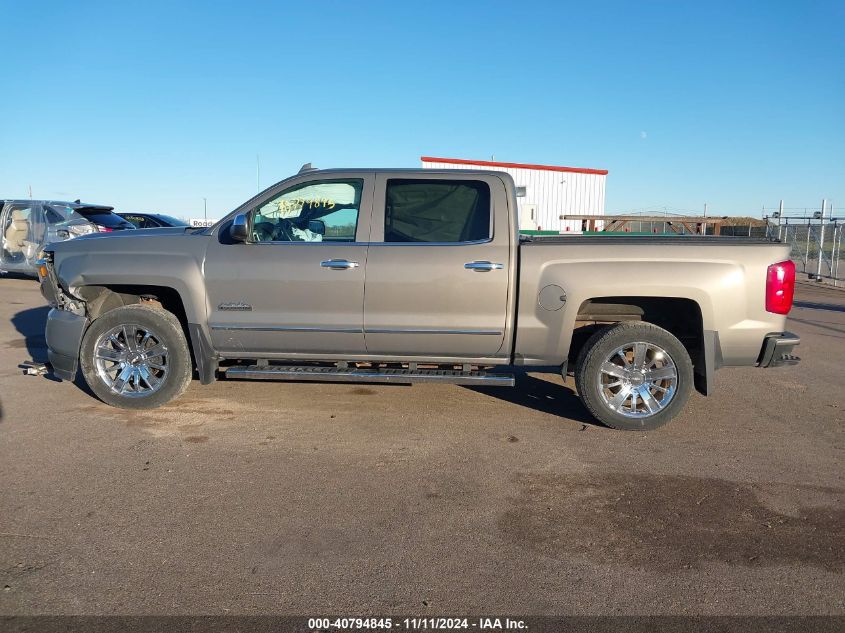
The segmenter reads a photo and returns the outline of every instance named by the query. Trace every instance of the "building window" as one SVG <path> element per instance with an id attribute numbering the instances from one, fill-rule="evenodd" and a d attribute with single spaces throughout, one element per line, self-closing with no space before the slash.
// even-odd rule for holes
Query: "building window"
<path id="1" fill-rule="evenodd" d="M 519 186 L 515 187 L 515 193 L 516 197 L 525 197 L 526 195 L 526 187 L 524 186 Z"/>

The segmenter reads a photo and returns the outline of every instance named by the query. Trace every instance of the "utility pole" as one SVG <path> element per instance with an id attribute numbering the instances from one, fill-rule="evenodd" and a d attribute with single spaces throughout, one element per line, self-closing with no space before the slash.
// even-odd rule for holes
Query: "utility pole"
<path id="1" fill-rule="evenodd" d="M 707 217 L 708 207 L 708 205 L 705 201 L 704 206 L 704 214 L 703 214 L 705 218 Z"/>
<path id="2" fill-rule="evenodd" d="M 781 241 L 781 229 L 783 214 L 783 209 L 784 201 L 780 199 L 778 210 L 778 240 Z"/>
<path id="3" fill-rule="evenodd" d="M 207 198 L 205 197 L 203 197 L 204 205 L 204 219 L 207 220 Z"/>
<path id="4" fill-rule="evenodd" d="M 32 188 L 30 184 L 29 186 L 29 195 L 30 201 L 32 198 Z"/>

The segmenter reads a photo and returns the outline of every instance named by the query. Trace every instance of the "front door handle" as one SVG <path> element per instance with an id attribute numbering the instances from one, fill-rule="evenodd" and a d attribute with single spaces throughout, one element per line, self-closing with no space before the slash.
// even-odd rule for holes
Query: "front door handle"
<path id="1" fill-rule="evenodd" d="M 472 261 L 464 264 L 464 268 L 470 270 L 477 272 L 488 272 L 494 270 L 500 270 L 504 268 L 503 263 L 495 263 L 487 261 Z"/>
<path id="2" fill-rule="evenodd" d="M 333 270 L 346 270 L 356 268 L 360 265 L 357 262 L 339 259 L 333 259 L 329 260 L 325 260 L 320 263 L 321 267 Z"/>

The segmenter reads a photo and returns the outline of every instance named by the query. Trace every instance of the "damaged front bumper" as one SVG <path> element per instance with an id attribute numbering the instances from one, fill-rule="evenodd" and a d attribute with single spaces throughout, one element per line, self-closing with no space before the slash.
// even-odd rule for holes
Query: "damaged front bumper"
<path id="1" fill-rule="evenodd" d="M 800 337 L 790 332 L 770 333 L 765 337 L 758 363 L 758 367 L 766 368 L 797 364 L 800 360 L 800 358 L 792 354 L 793 349 L 800 344 Z"/>
<path id="2" fill-rule="evenodd" d="M 88 323 L 86 317 L 68 311 L 52 308 L 48 315 L 45 336 L 48 352 L 49 361 L 56 376 L 64 380 L 73 381 L 76 375 L 82 338 Z"/>
<path id="3" fill-rule="evenodd" d="M 48 350 L 48 358 L 55 375 L 64 380 L 73 381 L 76 375 L 82 338 L 88 323 L 84 310 L 62 292 L 52 266 L 52 253 L 46 253 L 44 259 L 37 261 L 42 294 L 50 305 L 45 332 L 45 338 Z"/>

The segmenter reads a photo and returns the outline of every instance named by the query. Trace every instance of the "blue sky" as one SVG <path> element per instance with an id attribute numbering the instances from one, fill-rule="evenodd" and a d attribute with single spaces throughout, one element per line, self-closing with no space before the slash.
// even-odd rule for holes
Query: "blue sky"
<path id="1" fill-rule="evenodd" d="M 825 196 L 839 209 L 845 200 L 845 2 L 373 2 L 217 3 L 27 2 L 0 0 L 4 39 L 0 70 L 4 93 L 0 105 L 0 197 L 27 197 L 72 199 L 111 204 L 123 210 L 153 210 L 200 218 L 206 196 L 210 218 L 220 216 L 256 192 L 256 155 L 260 156 L 262 188 L 287 176 L 309 161 L 320 167 L 363 166 L 418 166 L 423 155 L 608 168 L 607 212 L 669 209 L 694 214 L 707 202 L 712 213 L 755 214 L 785 198 L 787 207 L 818 207 Z"/>

